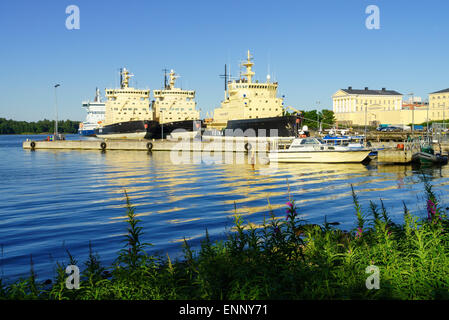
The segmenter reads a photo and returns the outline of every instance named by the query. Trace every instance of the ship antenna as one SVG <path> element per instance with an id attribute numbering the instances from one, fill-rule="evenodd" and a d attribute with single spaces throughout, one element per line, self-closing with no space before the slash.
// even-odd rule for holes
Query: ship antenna
<path id="1" fill-rule="evenodd" d="M 224 74 L 220 75 L 220 78 L 224 78 L 224 90 L 227 91 L 228 74 L 227 71 L 227 66 L 225 63 L 225 70 Z"/>
<path id="2" fill-rule="evenodd" d="M 224 78 L 224 86 L 225 92 L 224 90 L 225 96 L 225 101 L 227 97 L 228 83 L 229 82 L 231 78 L 231 74 L 230 73 L 227 69 L 227 64 L 225 64 L 225 71 L 223 75 L 218 75 L 221 77 L 219 78 Z"/>
<path id="3" fill-rule="evenodd" d="M 122 87 L 123 79 L 122 72 L 123 74 L 123 68 L 120 68 L 120 87 Z"/>
<path id="4" fill-rule="evenodd" d="M 167 75 L 168 69 L 164 68 L 162 71 L 164 72 L 164 89 L 167 89 Z"/>

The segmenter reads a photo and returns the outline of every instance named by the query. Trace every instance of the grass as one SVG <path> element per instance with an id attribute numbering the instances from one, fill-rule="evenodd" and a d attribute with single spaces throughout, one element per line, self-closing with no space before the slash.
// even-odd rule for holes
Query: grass
<path id="1" fill-rule="evenodd" d="M 425 189 L 427 217 L 423 218 L 412 216 L 404 202 L 402 224 L 393 223 L 382 201 L 378 204 L 371 201 L 368 212 L 364 212 L 351 185 L 356 222 L 353 230 L 345 231 L 337 228 L 339 223 L 325 220 L 323 225 L 307 224 L 299 219 L 299 211 L 293 199 L 286 203 L 286 217 L 276 217 L 272 211 L 260 228 L 246 226 L 241 216 L 236 215 L 234 231 L 229 233 L 226 240 L 212 242 L 207 231 L 200 248 L 194 251 L 185 240 L 183 246 L 184 258 L 172 262 L 170 257 L 157 257 L 148 255 L 146 249 L 151 245 L 141 242 L 143 230 L 126 193 L 128 233 L 114 263 L 110 267 L 103 266 L 98 255 L 90 247 L 88 260 L 81 267 L 79 290 L 66 289 L 65 265 L 58 264 L 56 279 L 38 282 L 34 273 L 32 256 L 30 260 L 30 277 L 5 285 L 0 280 L 0 299 L 53 299 L 60 300 L 75 299 L 80 300 L 103 299 L 227 299 L 404 299 L 449 299 L 449 220 L 430 184 L 426 180 Z M 380 288 L 369 290 L 366 286 L 366 268 L 373 265 L 380 269 Z M 67 251 L 69 264 L 77 265 L 76 259 Z"/>

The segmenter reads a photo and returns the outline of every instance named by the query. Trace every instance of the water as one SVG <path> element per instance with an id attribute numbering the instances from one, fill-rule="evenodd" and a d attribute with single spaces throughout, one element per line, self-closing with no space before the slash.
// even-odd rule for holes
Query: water
<path id="1" fill-rule="evenodd" d="M 412 166 L 385 166 L 354 164 L 280 164 L 276 172 L 267 175 L 265 165 L 201 163 L 195 164 L 172 165 L 168 151 L 152 153 L 125 151 L 75 151 L 23 150 L 21 144 L 26 138 L 43 140 L 42 136 L 14 136 L 0 136 L 0 158 L 2 162 L 0 169 L 0 195 L 0 242 L 1 248 L 0 277 L 12 281 L 29 274 L 31 255 L 38 278 L 45 279 L 54 276 L 56 262 L 68 262 L 66 248 L 82 266 L 88 254 L 89 240 L 103 263 L 110 264 L 124 244 L 123 239 L 127 229 L 124 190 L 126 190 L 142 222 L 144 241 L 154 244 L 150 251 L 175 258 L 180 257 L 183 238 L 189 239 L 194 247 L 203 239 L 206 227 L 212 239 L 222 239 L 232 226 L 235 209 L 246 219 L 255 224 L 261 224 L 264 216 L 269 216 L 268 200 L 277 217 L 285 217 L 285 204 L 288 200 L 288 192 L 295 199 L 303 218 L 312 223 L 323 223 L 325 215 L 328 221 L 338 221 L 344 229 L 354 228 L 355 219 L 350 185 L 353 184 L 363 208 L 367 211 L 370 200 L 383 199 L 393 219 L 401 223 L 403 200 L 414 214 L 425 214 L 423 198 L 423 178 Z M 447 167 L 427 169 L 425 173 L 432 179 L 435 190 L 444 203 L 447 197 L 449 171 Z M 75 134 L 68 139 L 80 139 Z"/>

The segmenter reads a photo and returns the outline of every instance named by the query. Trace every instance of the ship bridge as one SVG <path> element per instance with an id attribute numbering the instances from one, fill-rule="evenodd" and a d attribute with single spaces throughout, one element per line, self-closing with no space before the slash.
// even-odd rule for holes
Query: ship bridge
<path id="1" fill-rule="evenodd" d="M 248 119 L 274 117 L 282 116 L 283 110 L 283 99 L 277 96 L 278 82 L 270 82 L 271 78 L 268 74 L 266 82 L 252 81 L 255 74 L 252 70 L 253 64 L 250 52 L 248 50 L 247 61 L 241 64 L 246 67 L 246 72 L 237 80 L 227 82 L 225 89 L 225 98 L 222 102 L 220 107 L 214 110 L 214 122 L 211 127 L 225 127 L 228 120 Z"/>

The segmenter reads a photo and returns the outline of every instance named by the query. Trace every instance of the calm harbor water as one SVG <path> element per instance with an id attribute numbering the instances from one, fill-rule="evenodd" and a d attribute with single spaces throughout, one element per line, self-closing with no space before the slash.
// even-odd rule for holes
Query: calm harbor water
<path id="1" fill-rule="evenodd" d="M 44 136 L 0 136 L 0 157 L 2 161 L 0 169 L 0 247 L 0 277 L 10 281 L 29 274 L 31 254 L 38 278 L 45 279 L 54 276 L 56 262 L 67 262 L 66 248 L 76 258 L 80 267 L 87 258 L 89 240 L 103 263 L 110 264 L 124 244 L 123 239 L 127 229 L 124 190 L 126 190 L 142 222 L 144 241 L 154 244 L 151 251 L 180 258 L 183 238 L 189 239 L 194 247 L 204 238 L 206 227 L 213 239 L 222 239 L 233 225 L 234 203 L 239 214 L 252 223 L 259 224 L 269 213 L 268 200 L 276 216 L 285 217 L 285 204 L 288 200 L 288 190 L 298 206 L 303 218 L 309 222 L 322 224 L 326 215 L 329 221 L 338 221 L 345 230 L 354 227 L 355 218 L 350 187 L 352 183 L 366 212 L 370 201 L 382 199 L 394 220 L 402 222 L 402 200 L 414 214 L 425 214 L 423 204 L 423 184 L 419 171 L 409 166 L 382 166 L 372 163 L 367 166 L 360 164 L 280 164 L 276 171 L 267 174 L 265 165 L 239 164 L 235 165 L 205 162 L 193 164 L 173 165 L 168 152 L 153 153 L 125 151 L 70 151 L 22 150 L 22 142 L 26 139 L 44 139 Z M 427 169 L 424 173 L 432 179 L 435 190 L 443 202 L 447 200 L 449 177 L 449 166 Z M 80 139 L 75 134 L 68 139 Z"/>

